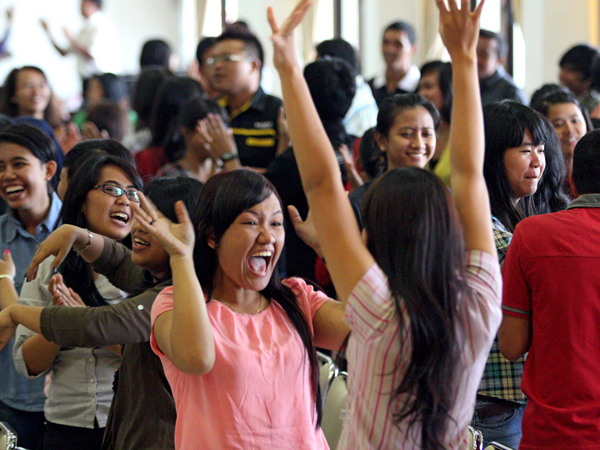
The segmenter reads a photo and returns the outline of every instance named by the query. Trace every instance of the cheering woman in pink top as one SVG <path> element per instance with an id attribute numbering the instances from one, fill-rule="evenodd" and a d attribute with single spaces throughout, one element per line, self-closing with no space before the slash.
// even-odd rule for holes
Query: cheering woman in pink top
<path id="1" fill-rule="evenodd" d="M 454 97 L 450 136 L 452 194 L 432 173 L 416 168 L 390 170 L 371 186 L 362 203 L 365 234 L 361 237 L 339 176 L 335 154 L 320 123 L 296 58 L 293 32 L 312 2 L 303 0 L 280 28 L 269 9 L 269 21 L 273 31 L 274 62 L 281 78 L 284 103 L 295 154 L 321 246 L 340 299 L 346 304 L 345 318 L 352 331 L 348 347 L 349 385 L 348 418 L 338 445 L 338 449 L 451 449 L 466 448 L 468 426 L 471 420 L 478 386 L 492 341 L 501 319 L 500 304 L 501 280 L 492 232 L 489 201 L 483 174 L 484 138 L 475 49 L 478 37 L 479 19 L 483 2 L 471 14 L 468 0 L 449 1 L 449 9 L 439 0 L 441 36 L 452 58 Z M 424 150 L 423 135 L 429 132 L 421 122 L 414 121 L 397 130 L 390 139 L 411 141 L 408 151 Z"/>

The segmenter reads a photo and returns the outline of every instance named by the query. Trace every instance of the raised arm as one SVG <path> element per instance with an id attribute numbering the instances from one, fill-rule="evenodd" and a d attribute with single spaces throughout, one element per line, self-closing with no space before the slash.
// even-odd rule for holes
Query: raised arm
<path id="1" fill-rule="evenodd" d="M 279 28 L 271 7 L 268 11 L 268 18 L 273 32 L 272 39 L 274 47 L 274 63 L 281 79 L 284 104 L 291 139 L 293 143 L 295 155 L 304 188 L 325 258 L 339 297 L 342 302 L 346 301 L 354 287 L 372 265 L 374 261 L 363 242 L 352 210 L 340 178 L 339 168 L 333 149 L 322 125 L 313 103 L 296 56 L 293 33 L 312 4 L 311 0 L 301 0 L 292 13 Z"/>
<path id="2" fill-rule="evenodd" d="M 50 268 L 53 271 L 58 268 L 72 248 L 77 251 L 84 260 L 89 263 L 95 262 L 101 254 L 104 248 L 104 242 L 102 236 L 96 233 L 92 233 L 85 229 L 72 225 L 63 225 L 49 235 L 40 245 L 33 257 L 27 272 L 27 281 L 33 281 L 36 277 L 39 264 L 51 255 L 56 256 Z"/>
<path id="3" fill-rule="evenodd" d="M 163 313 L 154 320 L 153 330 L 156 341 L 160 349 L 178 369 L 188 374 L 201 375 L 211 371 L 215 358 L 214 338 L 207 311 L 205 298 L 196 274 L 193 260 L 194 230 L 183 202 L 179 201 L 175 205 L 178 223 L 173 223 L 159 213 L 147 198 L 140 194 L 141 206 L 131 203 L 135 214 L 135 218 L 146 231 L 157 238 L 169 254 L 171 270 L 173 275 L 173 309 Z"/>
<path id="4" fill-rule="evenodd" d="M 470 12 L 468 0 L 461 0 L 459 10 L 455 0 L 449 0 L 449 8 L 446 7 L 443 0 L 436 0 L 440 15 L 440 34 L 452 59 L 453 83 L 453 103 L 450 134 L 450 156 L 452 193 L 464 231 L 466 247 L 471 250 L 480 250 L 496 256 L 496 250 L 492 232 L 489 199 L 483 172 L 483 164 L 485 147 L 483 118 L 477 70 L 476 47 L 479 34 L 479 21 L 484 1 L 480 3 L 473 13 Z"/>

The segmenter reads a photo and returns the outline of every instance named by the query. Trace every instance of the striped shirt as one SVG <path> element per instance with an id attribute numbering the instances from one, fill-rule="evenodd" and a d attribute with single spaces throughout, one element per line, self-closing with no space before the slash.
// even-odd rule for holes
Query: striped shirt
<path id="1" fill-rule="evenodd" d="M 348 301 L 345 318 L 352 330 L 347 352 L 349 371 L 348 382 L 349 394 L 347 406 L 348 416 L 337 449 L 419 449 L 421 441 L 421 427 L 419 423 L 409 429 L 407 419 L 397 427 L 393 423 L 392 413 L 400 408 L 398 402 L 390 402 L 391 394 L 400 384 L 408 366 L 412 350 L 412 342 L 409 319 L 405 309 L 397 311 L 387 283 L 387 278 L 376 263 L 355 287 Z M 501 277 L 497 260 L 491 255 L 478 251 L 472 251 L 467 253 L 466 281 L 472 290 L 469 296 L 458 302 L 459 314 L 459 348 L 464 348 L 457 369 L 457 401 L 451 410 L 452 417 L 444 441 L 444 447 L 448 449 L 467 448 L 467 429 L 472 417 L 477 389 L 491 344 L 501 320 L 500 300 L 501 296 Z M 404 325 L 400 334 L 400 319 Z"/>

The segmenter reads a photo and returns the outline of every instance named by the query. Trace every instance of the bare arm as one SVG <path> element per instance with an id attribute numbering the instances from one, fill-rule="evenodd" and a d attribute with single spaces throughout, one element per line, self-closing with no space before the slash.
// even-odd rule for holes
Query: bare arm
<path id="1" fill-rule="evenodd" d="M 153 328 L 157 343 L 161 350 L 179 370 L 189 374 L 200 375 L 207 373 L 212 369 L 215 358 L 215 349 L 212 329 L 207 312 L 205 298 L 198 280 L 193 263 L 194 231 L 183 202 L 177 202 L 175 206 L 178 220 L 176 225 L 159 213 L 149 200 L 141 195 L 141 207 L 132 203 L 136 219 L 145 230 L 157 238 L 169 254 L 173 280 L 173 309 L 160 315 L 155 321 Z"/>
<path id="2" fill-rule="evenodd" d="M 476 45 L 478 38 L 480 16 L 484 1 L 481 2 L 473 13 L 469 13 L 469 0 L 461 0 L 461 10 L 453 1 L 449 1 L 449 10 L 444 4 L 443 0 L 436 0 L 440 13 L 440 33 L 452 59 L 453 81 L 453 108 L 450 133 L 450 153 L 452 193 L 464 231 L 467 250 L 479 250 L 496 255 L 492 230 L 490 226 L 491 218 L 488 193 L 483 174 L 484 145 L 484 136 L 483 119 L 476 60 Z"/>
<path id="3" fill-rule="evenodd" d="M 44 19 L 40 19 L 40 23 L 51 43 L 54 47 L 61 55 L 62 56 L 66 56 L 69 52 L 67 48 L 64 48 L 58 45 L 55 41 L 49 29 L 48 23 Z"/>
<path id="4" fill-rule="evenodd" d="M 308 0 L 301 0 L 280 29 L 275 20 L 273 10 L 269 7 L 268 16 L 273 33 L 271 39 L 274 45 L 274 62 L 280 76 L 284 103 L 291 139 L 294 144 L 294 151 L 302 181 L 325 258 L 340 299 L 345 303 L 354 287 L 372 265 L 374 260 L 363 243 L 350 205 L 340 179 L 339 168 L 333 149 L 322 125 L 313 103 L 296 56 L 293 35 L 294 29 L 302 20 L 312 2 Z"/>
<path id="5" fill-rule="evenodd" d="M 51 367 L 59 352 L 60 348 L 58 345 L 48 341 L 41 335 L 37 334 L 24 341 L 22 348 L 23 356 L 29 375 L 33 376 L 38 375 Z"/>
<path id="6" fill-rule="evenodd" d="M 531 320 L 504 314 L 503 319 L 498 332 L 499 345 L 500 351 L 504 357 L 511 361 L 516 361 L 528 352 L 531 342 Z"/>

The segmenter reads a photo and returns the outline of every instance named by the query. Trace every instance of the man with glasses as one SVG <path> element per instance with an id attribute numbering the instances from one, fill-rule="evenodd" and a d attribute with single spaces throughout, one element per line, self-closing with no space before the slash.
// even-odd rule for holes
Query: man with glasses
<path id="1" fill-rule="evenodd" d="M 205 61 L 211 68 L 210 74 L 213 87 L 221 94 L 219 102 L 227 110 L 238 151 L 237 155 L 227 151 L 222 157 L 224 163 L 239 156 L 240 164 L 263 172 L 275 158 L 278 150 L 279 132 L 278 119 L 282 103 L 281 99 L 264 93 L 260 85 L 264 56 L 262 47 L 256 36 L 250 33 L 229 28 L 218 37 L 209 57 Z"/>

